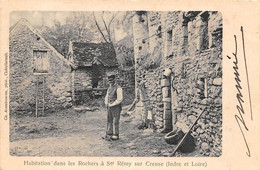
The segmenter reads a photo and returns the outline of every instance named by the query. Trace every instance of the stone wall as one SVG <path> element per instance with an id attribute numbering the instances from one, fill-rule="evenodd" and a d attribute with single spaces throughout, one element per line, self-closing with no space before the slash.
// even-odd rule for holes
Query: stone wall
<path id="1" fill-rule="evenodd" d="M 34 67 L 33 54 L 33 49 L 43 50 L 47 50 L 49 62 L 49 67 L 48 74 L 45 75 L 45 109 L 63 108 L 66 107 L 71 106 L 71 67 L 57 56 L 44 42 L 25 25 L 21 25 L 10 33 L 9 41 L 10 57 L 10 113 L 13 114 L 20 112 L 24 112 L 26 113 L 35 111 L 36 95 L 36 91 L 37 77 L 33 72 Z"/>
<path id="2" fill-rule="evenodd" d="M 201 147 L 200 152 L 206 156 L 220 156 L 222 147 L 221 145 L 222 137 L 222 18 L 220 13 L 216 12 L 202 12 L 198 11 L 188 12 L 178 12 L 148 12 L 148 33 L 150 38 L 148 44 L 150 44 L 149 49 L 149 60 L 153 60 L 157 57 L 161 58 L 161 61 L 157 60 L 159 64 L 155 67 L 154 63 L 149 63 L 148 67 L 137 66 L 136 79 L 140 79 L 145 85 L 150 101 L 150 107 L 153 112 L 153 116 L 156 127 L 161 131 L 168 130 L 178 127 L 182 128 L 185 132 L 193 122 L 206 105 L 206 110 L 194 128 L 191 133 L 196 140 L 196 144 Z M 163 75 L 164 70 L 168 68 L 173 72 L 168 78 Z M 146 36 L 140 37 L 139 35 L 138 39 L 146 39 Z M 161 33 L 159 32 L 160 27 Z"/>
<path id="3" fill-rule="evenodd" d="M 106 88 L 107 90 L 108 86 L 107 74 L 111 72 L 117 72 L 117 67 L 106 67 L 99 65 L 101 66 L 97 66 L 97 68 L 91 67 L 80 67 L 73 71 L 74 73 L 73 79 L 74 89 L 73 103 L 77 105 L 86 104 L 91 100 L 94 99 L 98 99 L 103 100 L 106 93 Z M 99 80 L 97 86 L 98 87 L 93 87 L 93 76 L 97 76 L 96 78 L 100 79 Z"/>
<path id="4" fill-rule="evenodd" d="M 81 91 L 87 88 L 92 88 L 92 81 L 91 76 L 92 78 L 92 72 L 91 68 L 78 68 L 77 70 L 76 68 L 74 75 L 75 73 L 74 78 L 74 87 L 75 91 Z"/>
<path id="5" fill-rule="evenodd" d="M 109 86 L 107 78 L 107 74 L 113 72 L 117 73 L 117 82 L 123 89 L 123 95 L 124 99 L 123 101 L 123 105 L 128 105 L 132 103 L 134 99 L 135 91 L 135 70 L 133 69 L 129 69 L 123 70 L 116 67 L 101 67 L 99 68 L 100 76 L 100 80 L 98 84 L 97 88 L 92 88 L 92 77 L 94 73 L 96 72 L 92 73 L 93 69 L 92 67 L 83 67 L 81 68 L 76 69 L 78 70 L 74 70 L 72 74 L 74 74 L 73 79 L 74 84 L 73 103 L 76 105 L 88 104 L 91 100 L 96 99 L 104 101 L 105 94 L 108 87 Z"/>
<path id="6" fill-rule="evenodd" d="M 135 95 L 135 71 L 132 67 L 132 69 L 124 70 L 120 70 L 118 71 L 117 80 L 118 84 L 123 88 L 123 100 L 122 105 L 129 105 L 134 101 Z"/>

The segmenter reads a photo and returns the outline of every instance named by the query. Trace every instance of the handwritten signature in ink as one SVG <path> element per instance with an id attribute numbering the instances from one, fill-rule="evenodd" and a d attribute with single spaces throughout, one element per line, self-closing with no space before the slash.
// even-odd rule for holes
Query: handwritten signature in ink
<path id="1" fill-rule="evenodd" d="M 240 77 L 238 64 L 239 62 L 237 54 L 238 47 L 237 46 L 237 39 L 236 35 L 234 35 L 235 45 L 235 51 L 233 54 L 234 59 L 233 63 L 234 65 L 233 67 L 236 85 L 235 86 L 237 90 L 236 96 L 238 103 L 236 106 L 238 113 L 239 114 L 235 114 L 235 119 L 243 137 L 244 142 L 247 150 L 246 153 L 248 157 L 251 157 L 251 154 L 247 139 L 244 132 L 247 131 L 249 131 L 246 121 L 245 121 L 243 116 L 247 115 L 246 114 L 246 113 L 243 106 L 244 101 L 242 91 L 241 91 L 243 88 L 241 84 L 242 79 L 241 81 Z M 252 106 L 251 101 L 250 87 L 249 80 L 248 72 L 248 68 L 246 60 L 245 46 L 244 39 L 244 33 L 242 25 L 241 27 L 241 36 L 242 42 L 243 48 L 242 46 L 243 54 L 243 58 L 245 65 L 246 74 L 247 82 L 246 81 L 247 86 L 249 102 L 250 111 L 251 115 L 251 120 L 253 120 Z M 231 59 L 231 57 L 227 55 L 228 58 Z"/>

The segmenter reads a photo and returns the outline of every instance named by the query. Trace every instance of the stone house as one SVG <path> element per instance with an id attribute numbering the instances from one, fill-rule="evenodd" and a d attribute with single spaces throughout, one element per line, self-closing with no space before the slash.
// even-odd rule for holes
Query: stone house
<path id="1" fill-rule="evenodd" d="M 44 110 L 49 109 L 64 108 L 72 106 L 72 90 L 71 71 L 74 66 L 71 62 L 66 59 L 52 47 L 30 23 L 26 19 L 21 19 L 20 21 L 10 28 L 9 39 L 9 47 L 10 79 L 10 113 L 12 114 L 20 112 L 29 113 L 43 114 Z"/>
<path id="2" fill-rule="evenodd" d="M 69 49 L 68 54 L 66 58 L 72 63 L 73 63 L 75 67 L 72 71 L 72 91 L 73 101 L 77 104 L 82 104 L 92 98 L 104 96 L 108 85 L 107 74 L 110 72 L 118 72 L 118 66 L 115 51 L 112 44 L 108 43 L 95 43 L 73 42 L 69 42 Z"/>
<path id="3" fill-rule="evenodd" d="M 222 152 L 222 26 L 222 17 L 220 13 L 215 11 L 198 11 L 184 12 L 180 11 L 168 12 L 157 12 L 137 11 L 133 19 L 134 49 L 136 65 L 136 79 L 143 83 L 149 96 L 149 109 L 153 114 L 153 119 L 158 130 L 162 132 L 168 132 L 178 127 L 186 132 L 193 123 L 204 108 L 206 108 L 206 110 L 192 130 L 191 135 L 195 138 L 197 146 L 200 146 L 200 153 L 206 156 L 220 156 Z"/>
<path id="4" fill-rule="evenodd" d="M 81 104 L 86 103 L 89 99 L 97 97 L 103 97 L 107 89 L 108 84 L 106 75 L 110 72 L 115 72 L 121 75 L 122 74 L 124 78 L 131 78 L 132 73 L 118 72 L 118 66 L 115 51 L 112 44 L 108 43 L 92 43 L 70 42 L 69 47 L 69 51 L 66 57 L 62 56 L 59 52 L 44 39 L 38 30 L 33 27 L 27 20 L 21 19 L 20 21 L 10 28 L 9 40 L 10 64 L 10 109 L 11 113 L 19 112 L 32 113 L 39 112 L 38 116 L 45 110 L 70 107 L 74 104 Z M 119 79 L 118 82 L 125 87 L 129 86 L 124 79 Z"/>

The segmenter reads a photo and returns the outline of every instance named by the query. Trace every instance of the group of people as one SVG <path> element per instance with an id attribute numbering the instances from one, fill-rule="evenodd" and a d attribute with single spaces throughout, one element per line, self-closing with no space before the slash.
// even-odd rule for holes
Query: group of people
<path id="1" fill-rule="evenodd" d="M 116 75 L 112 73 L 108 75 L 108 77 L 109 87 L 106 94 L 105 99 L 105 103 L 107 110 L 107 128 L 105 137 L 102 138 L 109 141 L 112 140 L 118 140 L 119 138 L 119 124 L 120 116 L 122 109 L 123 93 L 123 89 L 116 82 Z M 136 111 L 141 113 L 141 120 L 138 126 L 138 129 L 142 129 L 147 128 L 147 110 L 144 103 L 148 101 L 143 93 L 144 86 L 139 84 L 138 83 L 138 87 L 136 89 L 136 96 L 134 101 L 131 107 L 133 108 L 134 106 L 136 107 Z"/>

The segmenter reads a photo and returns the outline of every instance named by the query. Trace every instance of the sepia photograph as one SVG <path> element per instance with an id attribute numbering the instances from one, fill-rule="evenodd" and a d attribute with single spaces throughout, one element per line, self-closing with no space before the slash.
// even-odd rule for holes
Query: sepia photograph
<path id="1" fill-rule="evenodd" d="M 134 10 L 127 11 L 11 11 L 9 21 L 10 25 L 9 32 L 9 138 L 10 145 L 9 150 L 11 156 L 19 157 L 23 156 L 36 157 L 48 156 L 53 157 L 83 156 L 92 157 L 218 157 L 222 155 L 222 46 L 223 28 L 221 11 L 156 11 Z"/>

